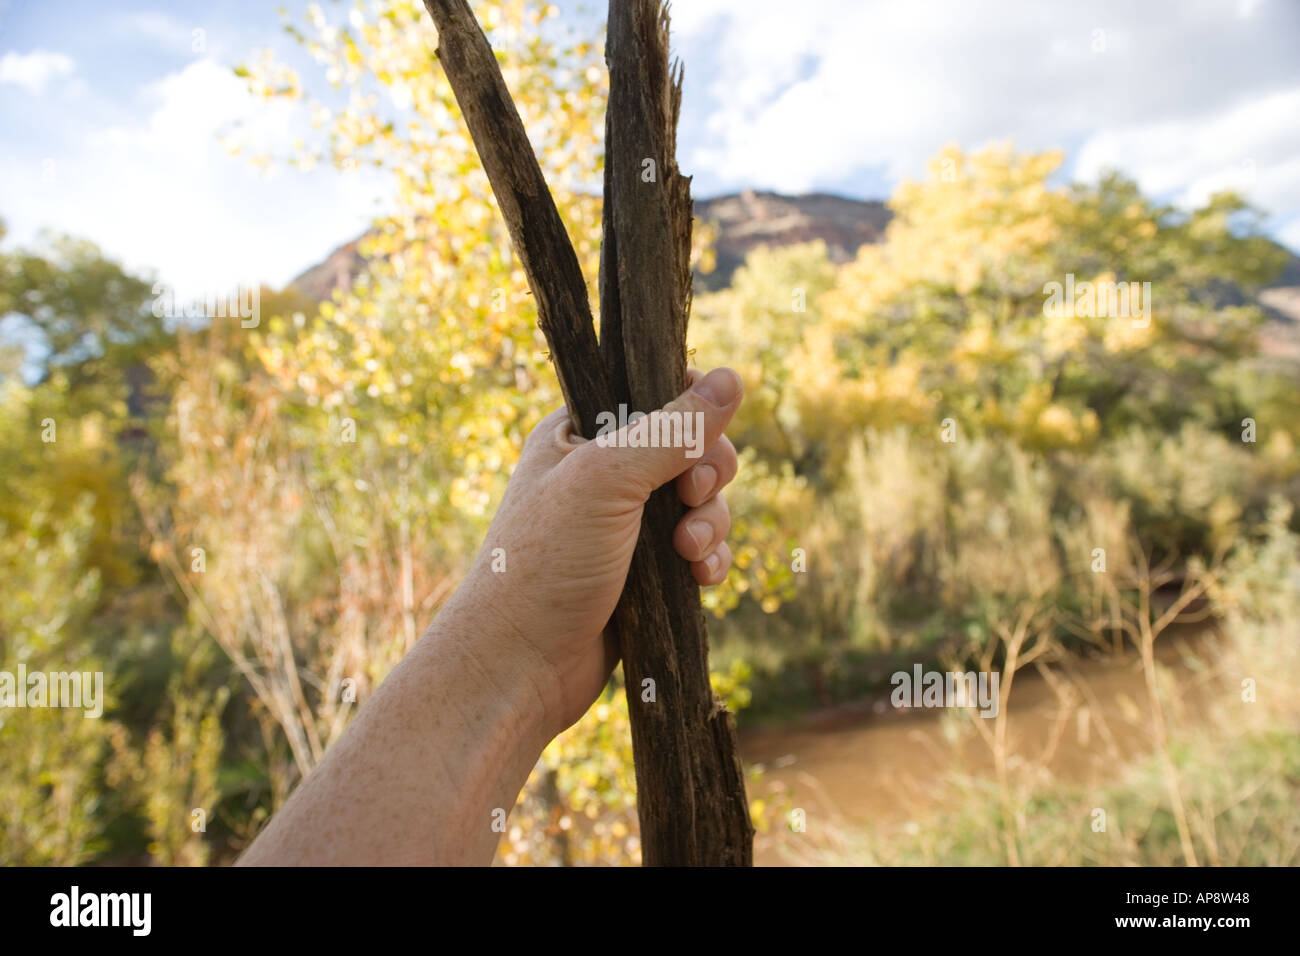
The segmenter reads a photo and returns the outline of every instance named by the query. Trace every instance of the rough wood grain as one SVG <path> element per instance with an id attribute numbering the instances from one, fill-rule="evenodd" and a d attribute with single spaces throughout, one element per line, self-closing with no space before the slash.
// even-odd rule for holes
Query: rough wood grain
<path id="1" fill-rule="evenodd" d="M 632 725 L 643 859 L 647 865 L 749 865 L 752 861 L 752 831 L 732 716 L 713 694 L 708 678 L 707 631 L 697 583 L 670 543 L 684 509 L 671 485 L 658 489 L 647 505 L 631 574 L 613 623 L 620 643 Z M 606 49 L 611 88 L 606 117 L 606 154 L 600 287 L 601 347 L 618 402 L 646 413 L 667 403 L 685 388 L 687 327 L 691 290 L 691 206 L 689 179 L 679 173 L 674 154 L 681 76 L 670 68 L 667 14 L 660 0 L 610 0 Z M 640 690 L 646 677 L 655 681 L 656 700 L 644 701 Z"/>
<path id="2" fill-rule="evenodd" d="M 607 52 L 612 84 L 607 119 L 604 227 L 600 282 L 602 329 L 598 345 L 581 270 L 489 44 L 465 0 L 423 0 L 439 31 L 438 53 L 478 150 L 537 302 L 539 322 L 551 348 L 568 407 L 584 437 L 593 438 L 597 413 L 622 403 L 645 412 L 664 405 L 684 389 L 686 325 L 689 309 L 691 204 L 688 180 L 677 172 L 674 154 L 681 79 L 668 68 L 668 19 L 660 0 L 611 0 Z M 708 680 L 707 637 L 697 584 L 672 547 L 672 531 L 683 510 L 671 486 L 664 487 L 647 504 L 627 583 L 612 622 L 622 652 L 632 724 L 643 859 L 647 865 L 750 865 L 753 836 L 732 717 L 713 695 Z M 641 700 L 644 678 L 655 680 L 655 702 Z M 645 159 L 654 160 L 654 181 L 644 180 Z"/>
<path id="3" fill-rule="evenodd" d="M 440 36 L 437 53 L 465 119 L 537 303 L 539 324 L 548 341 L 566 403 L 581 435 L 595 438 L 597 413 L 613 406 L 611 388 L 600 356 L 586 285 L 576 256 L 490 46 L 466 0 L 424 0 Z"/>

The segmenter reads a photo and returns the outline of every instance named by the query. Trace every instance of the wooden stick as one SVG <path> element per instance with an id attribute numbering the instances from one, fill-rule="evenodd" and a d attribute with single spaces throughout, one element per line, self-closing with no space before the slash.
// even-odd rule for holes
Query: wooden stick
<path id="1" fill-rule="evenodd" d="M 578 431 L 587 439 L 595 438 L 597 413 L 613 407 L 613 394 L 600 356 L 586 285 L 574 250 L 535 157 L 523 125 L 490 46 L 466 0 L 424 0 L 439 33 L 437 53 L 461 109 L 536 300 L 540 326 L 548 342 L 566 402 Z"/>
<path id="2" fill-rule="evenodd" d="M 465 0 L 423 0 L 439 32 L 438 54 L 469 128 L 538 305 L 539 322 L 552 351 L 567 405 L 582 435 L 594 439 L 596 415 L 620 402 L 647 412 L 676 397 L 685 385 L 685 337 L 690 291 L 690 182 L 679 174 L 673 157 L 681 78 L 668 70 L 668 16 L 658 0 L 611 0 L 607 60 L 611 73 L 601 277 L 602 342 L 598 345 L 581 270 L 489 44 Z M 643 859 L 647 865 L 750 865 L 753 838 L 732 716 L 712 694 L 708 678 L 707 637 L 698 589 L 687 565 L 673 550 L 672 533 L 683 509 L 671 485 L 657 491 L 648 503 L 628 579 L 611 624 L 620 642 L 632 725 Z M 646 158 L 654 161 L 654 181 L 643 179 Z"/>
<path id="3" fill-rule="evenodd" d="M 643 516 L 642 533 L 614 623 L 620 642 L 632 726 L 643 858 L 647 864 L 751 865 L 753 835 L 732 716 L 714 695 L 709 682 L 707 632 L 698 587 L 687 564 L 674 553 L 671 536 L 685 509 L 670 484 L 652 494 Z M 674 154 L 682 75 L 669 67 L 668 16 L 660 0 L 610 0 L 606 52 L 611 87 L 606 117 L 606 150 L 601 269 L 601 347 L 617 399 L 634 411 L 650 412 L 676 397 L 685 388 L 687 327 L 691 293 L 690 247 L 692 206 L 688 179 L 679 173 Z M 641 692 L 646 680 L 654 680 L 655 700 L 647 702 Z"/>

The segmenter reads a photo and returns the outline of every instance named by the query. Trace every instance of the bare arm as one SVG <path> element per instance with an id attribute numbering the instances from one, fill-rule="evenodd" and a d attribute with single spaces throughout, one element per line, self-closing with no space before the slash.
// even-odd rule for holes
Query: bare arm
<path id="1" fill-rule="evenodd" d="M 703 586 L 722 581 L 732 561 L 725 539 L 731 521 L 720 491 L 736 474 L 736 452 L 722 432 L 741 401 L 740 381 L 724 368 L 700 379 L 663 411 L 688 415 L 701 429 L 695 448 L 604 445 L 574 437 L 562 410 L 548 417 L 532 432 L 477 562 L 430 628 L 385 680 L 340 738 L 239 861 L 240 865 L 488 864 L 500 835 L 492 826 L 494 811 L 509 811 L 546 743 L 585 713 L 606 683 L 618 656 L 603 633 L 625 581 L 645 501 L 655 488 L 673 479 L 688 510 L 676 531 L 675 546 Z"/>

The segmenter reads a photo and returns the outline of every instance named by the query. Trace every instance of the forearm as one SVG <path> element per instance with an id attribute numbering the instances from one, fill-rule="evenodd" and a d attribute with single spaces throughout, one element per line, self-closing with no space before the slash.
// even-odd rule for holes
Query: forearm
<path id="1" fill-rule="evenodd" d="M 500 834 L 492 828 L 494 809 L 509 812 L 549 736 L 542 688 L 532 686 L 529 674 L 537 670 L 513 656 L 529 652 L 501 631 L 492 612 L 459 593 L 360 710 L 354 721 L 240 860 L 240 865 L 489 864 Z"/>
<path id="2" fill-rule="evenodd" d="M 645 503 L 652 490 L 673 480 L 687 511 L 674 531 L 674 545 L 702 587 L 722 582 L 732 561 L 725 540 L 731 520 L 720 490 L 737 474 L 737 451 L 722 433 L 742 398 L 741 381 L 730 369 L 716 369 L 705 376 L 691 373 L 691 386 L 662 411 L 697 424 L 702 440 L 688 445 L 629 442 L 628 425 L 608 444 L 577 438 L 563 408 L 544 418 L 530 434 L 477 562 L 433 625 L 387 679 L 239 862 L 246 864 L 489 864 L 500 834 L 492 825 L 509 811 L 547 741 L 579 719 L 606 686 L 619 653 L 605 631 L 623 588 L 639 535 Z"/>

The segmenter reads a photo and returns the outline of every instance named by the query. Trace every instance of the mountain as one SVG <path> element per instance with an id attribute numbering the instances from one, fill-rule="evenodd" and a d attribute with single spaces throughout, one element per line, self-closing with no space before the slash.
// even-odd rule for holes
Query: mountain
<path id="1" fill-rule="evenodd" d="M 791 196 L 747 190 L 740 193 L 695 202 L 695 215 L 698 220 L 712 224 L 717 230 L 715 244 L 716 266 L 713 272 L 697 277 L 697 290 L 713 291 L 728 285 L 735 270 L 744 260 L 749 251 L 758 246 L 779 247 L 821 239 L 825 242 L 831 259 L 839 264 L 851 260 L 861 245 L 880 241 L 892 214 L 882 202 L 856 200 L 825 194 Z"/>
<path id="2" fill-rule="evenodd" d="M 860 245 L 880 240 L 892 213 L 879 201 L 862 201 L 825 194 L 786 196 L 768 192 L 747 191 L 694 202 L 696 219 L 713 224 L 716 229 L 715 250 L 716 268 L 707 275 L 697 275 L 697 291 L 712 291 L 726 286 L 749 251 L 759 245 L 782 246 L 822 239 L 833 261 L 842 262 L 852 259 Z M 336 288 L 348 288 L 365 266 L 357 247 L 364 234 L 333 251 L 324 261 L 307 269 L 293 280 L 291 286 L 317 302 L 327 300 Z"/>
<path id="3" fill-rule="evenodd" d="M 365 260 L 358 251 L 358 245 L 366 237 L 365 233 L 334 250 L 325 260 L 309 268 L 292 280 L 290 286 L 316 302 L 327 301 L 335 289 L 348 289 L 364 267 Z"/>
<path id="4" fill-rule="evenodd" d="M 863 244 L 881 241 L 892 212 L 879 200 L 859 200 L 818 193 L 798 196 L 748 190 L 695 202 L 695 219 L 714 226 L 716 267 L 709 275 L 696 274 L 697 293 L 726 287 L 750 250 L 760 246 L 779 247 L 816 240 L 824 241 L 833 262 L 849 262 Z M 1300 257 L 1292 255 L 1284 273 L 1257 297 L 1272 320 L 1262 332 L 1265 355 L 1300 360 Z M 336 249 L 322 262 L 310 268 L 293 280 L 292 286 L 315 301 L 327 300 L 336 288 L 348 288 L 365 265 L 357 247 L 364 234 Z"/>

